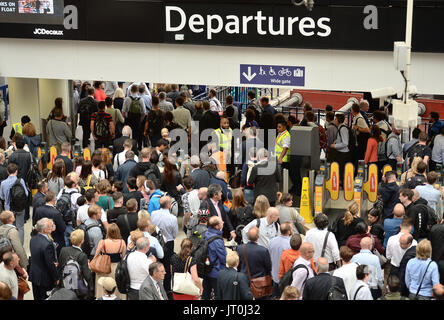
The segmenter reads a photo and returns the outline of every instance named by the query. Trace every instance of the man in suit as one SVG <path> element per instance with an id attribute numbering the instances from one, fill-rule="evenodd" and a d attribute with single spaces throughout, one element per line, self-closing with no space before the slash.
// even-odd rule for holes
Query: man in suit
<path id="1" fill-rule="evenodd" d="M 48 185 L 47 181 L 42 181 L 37 185 L 38 191 L 35 195 L 34 194 L 32 206 L 34 211 L 35 210 L 40 206 L 41 206 L 45 205 L 46 201 L 46 194 L 48 191 Z"/>
<path id="2" fill-rule="evenodd" d="M 215 300 L 252 300 L 253 296 L 250 290 L 249 281 L 247 276 L 243 273 L 238 271 L 237 269 L 239 265 L 239 257 L 237 252 L 232 251 L 227 254 L 226 261 L 228 268 L 221 270 L 218 275 L 217 282 L 217 290 Z M 236 289 L 234 284 L 236 280 L 237 284 Z M 237 274 L 237 279 L 235 278 Z"/>
<path id="3" fill-rule="evenodd" d="M 43 300 L 48 297 L 47 292 L 53 289 L 58 282 L 58 276 L 56 266 L 56 253 L 54 244 L 50 237 L 51 232 L 55 231 L 55 226 L 52 220 L 47 218 L 41 218 L 36 225 L 36 230 L 38 234 L 32 237 L 30 243 L 30 249 L 32 260 L 29 275 L 29 280 L 32 284 L 34 300 Z"/>
<path id="4" fill-rule="evenodd" d="M 262 246 L 257 244 L 259 237 L 259 229 L 255 226 L 250 228 L 248 232 L 248 236 L 249 242 L 241 246 L 238 246 L 237 251 L 239 256 L 240 262 L 239 268 L 241 272 L 248 276 L 250 273 L 251 279 L 271 275 L 271 268 L 272 270 L 271 260 L 269 252 L 266 248 Z M 248 271 L 245 258 L 245 253 L 247 259 L 250 272 L 249 273 Z"/>
<path id="5" fill-rule="evenodd" d="M 233 240 L 236 238 L 236 234 L 231 222 L 224 208 L 222 200 L 222 187 L 217 184 L 213 184 L 208 187 L 206 205 L 210 213 L 210 217 L 217 216 L 223 220 L 225 227 L 223 230 L 223 235 L 228 238 L 228 234 L 230 234 Z"/>
<path id="6" fill-rule="evenodd" d="M 281 175 L 280 171 L 277 166 L 277 162 L 268 158 L 268 151 L 262 147 L 258 152 L 258 156 L 259 162 L 252 168 L 248 181 L 249 186 L 254 184 L 254 196 L 255 200 L 260 194 L 266 196 L 269 201 L 270 206 L 274 206 L 277 198 L 278 184 L 281 180 Z"/>
<path id="7" fill-rule="evenodd" d="M 48 218 L 52 220 L 57 228 L 50 234 L 53 238 L 55 243 L 57 243 L 57 255 L 59 255 L 61 248 L 65 246 L 64 234 L 66 226 L 61 213 L 55 208 L 56 200 L 57 202 L 56 196 L 52 191 L 48 191 L 45 198 L 46 203 L 42 206 L 38 207 L 35 211 L 33 215 L 33 225 L 39 220 L 43 218 Z"/>
<path id="8" fill-rule="evenodd" d="M 137 163 L 134 159 L 135 155 L 133 151 L 127 151 L 125 154 L 125 162 L 118 167 L 114 178 L 116 182 L 117 181 L 122 181 L 124 185 L 123 192 L 123 193 L 127 193 L 128 191 L 127 183 L 127 179 L 131 171 L 137 164 Z"/>
<path id="9" fill-rule="evenodd" d="M 307 280 L 305 286 L 303 293 L 303 300 L 328 300 L 328 293 L 330 289 L 333 285 L 333 278 L 328 271 L 329 269 L 329 264 L 327 259 L 323 257 L 317 258 L 317 264 L 318 274 L 314 277 Z M 342 278 L 334 277 L 336 281 L 336 287 L 347 297 L 345 286 Z"/>
<path id="10" fill-rule="evenodd" d="M 85 148 L 89 146 L 91 132 L 90 127 L 90 120 L 92 114 L 98 111 L 98 102 L 94 98 L 94 92 L 95 92 L 94 88 L 90 87 L 87 92 L 88 96 L 80 100 L 78 109 L 79 119 L 79 125 L 82 126 L 83 134 L 82 143 L 82 147 Z"/>
<path id="11" fill-rule="evenodd" d="M 159 262 L 154 262 L 149 265 L 149 275 L 144 281 L 140 287 L 139 292 L 139 300 L 168 300 L 168 297 L 163 286 L 163 281 L 166 273 L 163 264 Z"/>
<path id="12" fill-rule="evenodd" d="M 190 164 L 193 169 L 192 170 L 189 177 L 193 178 L 195 183 L 194 186 L 195 189 L 199 189 L 203 187 L 208 187 L 210 184 L 210 177 L 209 172 L 200 168 L 201 163 L 200 162 L 199 156 L 195 155 L 193 155 L 190 160 Z"/>
<path id="13" fill-rule="evenodd" d="M 132 131 L 131 127 L 127 125 L 123 127 L 122 132 L 122 136 L 119 138 L 114 140 L 113 145 L 113 154 L 114 156 L 123 151 L 124 149 L 124 144 L 125 140 L 130 139 L 132 143 L 132 148 L 131 150 L 135 153 L 133 154 L 138 155 L 137 142 L 135 139 L 131 139 Z"/>
<path id="14" fill-rule="evenodd" d="M 78 229 L 72 232 L 70 236 L 70 241 L 73 246 L 62 248 L 59 257 L 58 272 L 61 277 L 63 269 L 68 261 L 72 258 L 75 261 L 77 261 L 80 267 L 81 275 L 88 285 L 88 294 L 89 298 L 94 297 L 94 283 L 92 273 L 88 265 L 88 258 L 86 254 L 82 251 L 81 247 L 84 241 L 84 230 Z M 59 279 L 62 281 L 64 279 Z"/>

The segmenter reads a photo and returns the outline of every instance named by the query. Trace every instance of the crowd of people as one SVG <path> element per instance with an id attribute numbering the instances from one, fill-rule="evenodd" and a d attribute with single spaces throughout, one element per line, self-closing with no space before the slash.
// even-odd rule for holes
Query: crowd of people
<path id="1" fill-rule="evenodd" d="M 0 195 L 2 210 L 0 217 L 0 299 L 22 299 L 31 288 L 34 299 L 165 300 L 249 300 L 256 299 L 311 300 L 442 299 L 444 292 L 444 227 L 442 223 L 441 192 L 434 187 L 438 181 L 437 166 L 442 164 L 444 124 L 432 113 L 433 124 L 427 133 L 414 129 L 412 140 L 402 146 L 398 130 L 388 123 L 386 109 L 368 113 L 368 101 L 352 106 L 352 122 L 345 126 L 345 114 L 335 113 L 328 105 L 324 125 L 316 118 L 309 102 L 304 103 L 304 119 L 278 113 L 267 97 L 257 98 L 256 92 L 248 91 L 249 102 L 245 111 L 235 105 L 232 95 L 221 102 L 215 89 L 209 91 L 208 100 L 196 101 L 192 99 L 201 88 L 172 85 L 157 85 L 155 89 L 144 83 L 131 83 L 126 90 L 123 83 L 76 81 L 74 91 L 76 117 L 71 119 L 63 114 L 63 99 L 57 98 L 47 123 L 48 146 L 55 146 L 58 154 L 53 163 L 45 157 L 37 158 L 41 141 L 28 115 L 12 126 L 11 145 L 7 149 L 5 138 L 0 139 Z M 324 213 L 314 216 L 314 227 L 307 225 L 295 207 L 294 198 L 301 194 L 301 159 L 290 154 L 291 129 L 294 125 L 319 127 L 319 152 L 324 151 L 329 162 L 337 161 L 343 169 L 346 162 L 362 160 L 377 164 L 380 170 L 388 163 L 395 169 L 397 163 L 404 160 L 406 172 L 399 178 L 393 170 L 385 173 L 378 188 L 380 197 L 366 217 L 358 217 L 358 204 L 353 201 L 339 218 L 331 222 Z M 91 159 L 73 155 L 72 124 L 82 127 L 81 146 L 92 150 Z M 282 169 L 288 169 L 292 187 L 288 193 L 281 193 Z M 200 140 L 197 154 L 192 154 L 192 135 L 201 135 L 206 129 L 212 134 Z M 30 258 L 26 251 L 24 225 L 30 218 L 33 228 L 29 242 Z M 169 135 L 181 129 L 188 149 L 177 148 L 175 135 Z"/>

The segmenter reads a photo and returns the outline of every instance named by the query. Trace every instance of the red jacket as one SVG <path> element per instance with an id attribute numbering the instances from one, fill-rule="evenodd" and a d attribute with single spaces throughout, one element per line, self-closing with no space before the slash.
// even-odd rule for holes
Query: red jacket
<path id="1" fill-rule="evenodd" d="M 361 249 L 360 243 L 362 238 L 373 236 L 375 244 L 375 246 L 379 253 L 382 254 L 384 253 L 384 249 L 382 245 L 377 237 L 369 234 L 357 234 L 349 237 L 346 242 L 346 246 L 348 246 L 354 253 L 355 254 L 359 253 Z M 373 248 L 370 250 L 373 251 Z"/>

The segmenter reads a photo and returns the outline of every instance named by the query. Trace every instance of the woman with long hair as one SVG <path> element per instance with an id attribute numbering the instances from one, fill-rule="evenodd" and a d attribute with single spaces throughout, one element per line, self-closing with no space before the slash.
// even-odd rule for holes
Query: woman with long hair
<path id="1" fill-rule="evenodd" d="M 401 175 L 401 180 L 400 182 L 401 186 L 405 184 L 409 178 L 415 177 L 415 176 L 421 174 L 417 171 L 417 167 L 419 163 L 423 162 L 423 159 L 420 157 L 414 157 L 410 169 L 409 169 Z M 423 174 L 426 180 L 426 173 L 423 173 Z"/>
<path id="2" fill-rule="evenodd" d="M 122 238 L 119 227 L 116 223 L 110 223 L 107 229 L 106 239 L 99 241 L 96 251 L 95 256 L 97 256 L 103 253 L 110 256 L 111 264 L 111 273 L 109 274 L 96 273 L 96 286 L 95 284 L 96 292 L 96 297 L 100 297 L 104 295 L 103 287 L 97 284 L 100 277 L 111 277 L 115 280 L 115 272 L 118 264 L 124 256 L 126 252 L 126 247 L 125 242 Z M 123 300 L 127 298 L 116 289 L 116 295 Z"/>
<path id="3" fill-rule="evenodd" d="M 181 248 L 179 254 L 175 254 L 171 256 L 171 276 L 174 280 L 174 273 L 180 273 L 189 272 L 195 285 L 201 290 L 199 296 L 194 296 L 183 294 L 173 292 L 173 300 L 196 300 L 201 295 L 203 291 L 202 282 L 198 277 L 196 260 L 191 256 L 193 245 L 191 239 L 186 238 L 181 241 Z"/>
<path id="4" fill-rule="evenodd" d="M 294 233 L 305 234 L 308 229 L 305 225 L 305 220 L 293 206 L 293 196 L 289 193 L 278 193 L 277 202 L 278 203 L 277 207 L 279 210 L 279 219 L 280 223 L 289 222 L 291 223 L 293 227 Z"/>
<path id="5" fill-rule="evenodd" d="M 76 158 L 75 156 L 73 163 L 74 171 L 79 175 L 80 175 L 82 167 L 85 161 L 85 160 L 83 156 L 77 156 Z"/>
<path id="6" fill-rule="evenodd" d="M 100 148 L 101 163 L 100 168 L 104 171 L 105 175 L 105 178 L 109 180 L 113 180 L 114 175 L 114 171 L 112 163 L 112 156 L 110 150 L 107 148 Z"/>
<path id="7" fill-rule="evenodd" d="M 356 234 L 355 227 L 358 223 L 364 220 L 357 216 L 359 209 L 359 205 L 356 201 L 352 201 L 349 205 L 345 213 L 339 217 L 336 221 L 337 229 L 335 234 L 339 247 L 344 246 L 346 242 L 349 237 Z"/>
<path id="8" fill-rule="evenodd" d="M 106 178 L 104 170 L 102 170 L 102 160 L 101 153 L 98 154 L 94 153 L 92 159 L 92 173 L 97 179 L 99 181 Z"/>
<path id="9" fill-rule="evenodd" d="M 88 189 L 95 186 L 98 182 L 98 180 L 92 173 L 92 163 L 89 159 L 83 163 L 79 177 L 79 183 L 78 185 L 83 188 Z"/>
<path id="10" fill-rule="evenodd" d="M 163 179 L 161 187 L 161 190 L 165 191 L 172 197 L 176 200 L 179 205 L 179 210 L 181 207 L 181 199 L 182 191 L 185 191 L 182 187 L 179 192 L 177 187 L 182 185 L 182 178 L 178 172 L 176 164 L 171 162 L 171 158 L 168 157 L 168 152 L 164 152 L 163 155 L 164 168 L 163 173 Z"/>
<path id="11" fill-rule="evenodd" d="M 258 218 L 262 218 L 266 216 L 266 213 L 270 206 L 268 199 L 263 195 L 259 195 L 256 199 L 253 209 L 253 212 L 257 219 Z"/>
<path id="12" fill-rule="evenodd" d="M 254 220 L 253 210 L 252 206 L 249 205 L 245 199 L 243 191 L 240 189 L 236 189 L 233 193 L 232 205 L 228 214 L 229 217 L 234 228 L 235 228 L 239 225 L 245 225 Z"/>
<path id="13" fill-rule="evenodd" d="M 371 126 L 371 135 L 367 143 L 367 148 L 365 154 L 364 161 L 365 159 L 365 164 L 374 164 L 378 165 L 378 143 L 383 142 L 384 140 L 381 134 L 380 128 L 376 125 L 372 125 L 374 126 Z"/>
<path id="14" fill-rule="evenodd" d="M 95 203 L 98 205 L 106 212 L 109 210 L 114 208 L 114 202 L 113 198 L 108 194 L 111 190 L 111 185 L 109 181 L 105 179 L 98 182 L 97 187 L 96 187 L 98 194 L 99 200 Z"/>
<path id="15" fill-rule="evenodd" d="M 41 138 L 40 136 L 36 134 L 36 129 L 34 125 L 30 122 L 24 125 L 22 130 L 23 136 L 30 151 L 33 155 L 35 157 L 37 157 L 37 152 L 38 148 L 41 144 Z"/>
<path id="16" fill-rule="evenodd" d="M 48 179 L 48 189 L 53 192 L 57 195 L 63 188 L 65 184 L 64 179 L 66 175 L 66 171 L 65 164 L 63 160 L 64 159 L 58 159 L 54 161 L 54 162 L 52 170 L 49 174 Z"/>

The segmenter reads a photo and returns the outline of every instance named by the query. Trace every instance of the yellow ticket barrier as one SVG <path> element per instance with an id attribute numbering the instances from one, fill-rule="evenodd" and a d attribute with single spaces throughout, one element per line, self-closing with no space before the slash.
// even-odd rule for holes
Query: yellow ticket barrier
<path id="1" fill-rule="evenodd" d="M 345 165 L 344 176 L 344 197 L 346 201 L 350 201 L 353 200 L 354 188 L 354 166 L 352 163 L 348 163 Z"/>
<path id="2" fill-rule="evenodd" d="M 330 166 L 330 176 L 328 180 L 326 182 L 326 188 L 329 192 L 330 194 L 330 198 L 333 200 L 338 200 L 339 196 L 339 166 L 337 162 L 333 162 Z"/>
<path id="3" fill-rule="evenodd" d="M 358 176 L 354 182 L 354 190 L 353 199 L 358 205 L 358 214 L 357 212 L 358 217 L 361 217 L 361 210 L 362 192 L 362 178 Z"/>
<path id="4" fill-rule="evenodd" d="M 300 212 L 301 216 L 305 219 L 305 223 L 309 223 L 308 224 L 313 222 L 312 210 L 310 198 L 309 185 L 309 180 L 308 176 L 303 178 L 302 187 L 301 197 L 300 208 Z"/>
<path id="5" fill-rule="evenodd" d="M 57 150 L 55 146 L 51 146 L 49 150 L 50 154 L 50 158 L 48 164 L 47 163 L 47 168 L 50 170 L 52 170 L 53 164 L 57 155 Z"/>
<path id="6" fill-rule="evenodd" d="M 315 181 L 315 190 L 314 195 L 315 199 L 314 204 L 314 210 L 315 214 L 322 213 L 323 213 L 325 197 L 325 167 L 321 165 L 320 169 L 320 173 L 316 176 Z"/>
<path id="7" fill-rule="evenodd" d="M 91 153 L 89 149 L 88 148 L 84 148 L 83 151 L 83 156 L 85 161 L 91 160 Z"/>
<path id="8" fill-rule="evenodd" d="M 368 200 L 371 202 L 376 202 L 377 198 L 378 175 L 378 168 L 376 164 L 371 164 L 368 169 L 368 178 L 366 182 L 364 182 L 363 189 L 366 192 Z"/>

